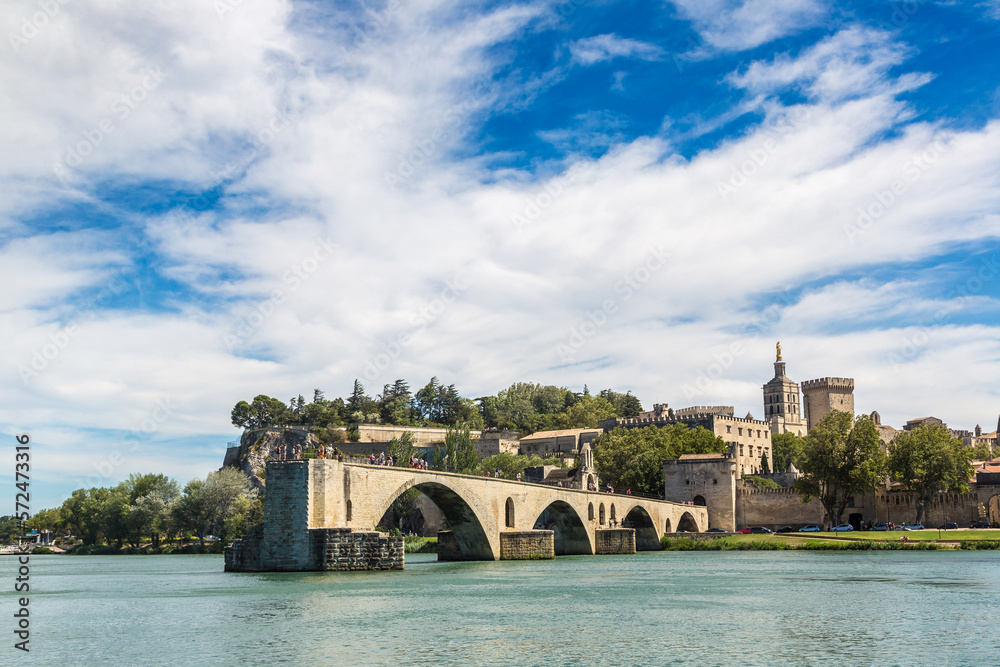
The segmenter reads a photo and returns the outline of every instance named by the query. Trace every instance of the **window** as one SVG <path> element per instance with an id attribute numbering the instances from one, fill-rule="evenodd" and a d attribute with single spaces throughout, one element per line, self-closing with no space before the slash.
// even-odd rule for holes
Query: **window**
<path id="1" fill-rule="evenodd" d="M 594 520 L 594 508 L 593 503 L 589 503 L 588 510 L 588 520 Z"/>
<path id="2" fill-rule="evenodd" d="M 727 433 L 731 433 L 731 425 L 726 425 Z"/>
<path id="3" fill-rule="evenodd" d="M 738 429 L 738 433 L 741 437 L 743 434 L 743 429 L 744 428 L 740 427 Z"/>
<path id="4" fill-rule="evenodd" d="M 718 479 L 716 478 L 714 479 L 713 480 L 713 484 L 717 485 L 718 483 Z"/>

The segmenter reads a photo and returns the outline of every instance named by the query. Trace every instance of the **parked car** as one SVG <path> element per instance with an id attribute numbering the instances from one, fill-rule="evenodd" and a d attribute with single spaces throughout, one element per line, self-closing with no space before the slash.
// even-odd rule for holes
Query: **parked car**
<path id="1" fill-rule="evenodd" d="M 904 526 L 904 530 L 922 530 L 926 528 L 921 524 L 919 523 L 915 524 L 911 524 L 906 526 Z"/>
<path id="2" fill-rule="evenodd" d="M 775 533 L 789 533 L 793 532 L 791 527 L 789 526 L 785 526 L 775 531 Z"/>
<path id="3" fill-rule="evenodd" d="M 745 527 L 735 531 L 739 534 L 748 534 L 751 532 L 751 528 L 747 527 Z"/>
<path id="4" fill-rule="evenodd" d="M 939 526 L 939 529 L 943 530 L 954 529 L 958 528 L 957 522 L 947 522 Z"/>
<path id="5" fill-rule="evenodd" d="M 832 528 L 832 532 L 849 532 L 855 530 L 851 524 L 842 524 Z"/>
<path id="6" fill-rule="evenodd" d="M 723 533 L 727 532 L 727 531 L 721 528 L 716 527 L 712 527 L 708 529 L 704 532 L 711 533 Z"/>
<path id="7" fill-rule="evenodd" d="M 980 520 L 969 527 L 975 529 L 988 529 L 992 527 L 989 522 L 984 520 Z"/>
<path id="8" fill-rule="evenodd" d="M 749 532 L 752 534 L 770 534 L 774 532 L 769 529 L 761 526 L 754 526 L 756 527 L 751 527 Z"/>
<path id="9" fill-rule="evenodd" d="M 886 531 L 888 530 L 888 526 L 884 523 L 880 523 L 875 525 L 872 529 L 872 530 L 877 531 Z"/>
<path id="10" fill-rule="evenodd" d="M 807 525 L 799 529 L 798 532 L 820 532 L 820 527 L 814 524 L 812 525 Z"/>

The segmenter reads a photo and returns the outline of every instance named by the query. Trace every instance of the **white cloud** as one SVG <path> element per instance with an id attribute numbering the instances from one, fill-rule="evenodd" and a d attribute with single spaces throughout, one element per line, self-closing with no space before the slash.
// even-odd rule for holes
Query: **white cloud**
<path id="1" fill-rule="evenodd" d="M 740 51 L 750 49 L 819 24 L 827 13 L 826 5 L 819 0 L 671 0 L 678 10 L 681 16 L 691 21 L 705 45 L 716 51 Z"/>
<path id="2" fill-rule="evenodd" d="M 656 45 L 628 38 L 623 38 L 611 33 L 578 40 L 569 45 L 569 49 L 574 62 L 585 66 L 612 60 L 618 57 L 635 58 L 645 60 L 657 60 L 663 57 L 663 50 Z"/>
<path id="3" fill-rule="evenodd" d="M 932 78 L 927 74 L 909 74 L 899 77 L 889 77 L 889 70 L 903 62 L 914 50 L 895 41 L 893 35 L 887 32 L 858 27 L 849 27 L 823 40 L 794 59 L 781 55 L 769 63 L 755 61 L 744 72 L 731 74 L 729 82 L 756 95 L 768 95 L 785 88 L 794 87 L 813 99 L 824 101 L 836 101 L 860 95 L 869 96 L 879 93 L 897 94 L 921 86 Z"/>
<path id="4" fill-rule="evenodd" d="M 797 379 L 840 374 L 857 378 L 858 409 L 878 409 L 888 424 L 929 412 L 965 428 L 988 418 L 997 397 L 988 380 L 1000 371 L 996 328 L 935 319 L 940 301 L 922 295 L 920 279 L 855 280 L 869 266 L 931 258 L 956 247 L 995 240 L 1000 202 L 1000 123 L 959 131 L 911 121 L 895 93 L 916 83 L 891 74 L 909 51 L 882 33 L 846 30 L 794 57 L 752 64 L 731 78 L 765 110 L 765 123 L 688 159 L 677 156 L 668 136 L 621 139 L 612 116 L 583 115 L 583 127 L 606 129 L 607 154 L 541 166 L 547 177 L 500 168 L 467 141 L 471 128 L 530 99 L 517 77 L 484 87 L 504 64 L 501 45 L 530 29 L 539 12 L 519 5 L 479 18 L 437 2 L 406 3 L 362 44 L 347 27 L 327 44 L 298 28 L 285 3 L 243 4 L 221 19 L 200 2 L 152 11 L 132 3 L 80 3 L 65 6 L 66 16 L 0 65 L 5 88 L 26 85 L 28 94 L 2 97 L 13 132 L 0 137 L 0 183 L 13 194 L 3 212 L 10 221 L 93 188 L 162 178 L 224 189 L 223 205 L 205 214 L 151 213 L 130 224 L 153 248 L 134 255 L 117 231 L 37 233 L 11 222 L 20 236 L 3 239 L 0 275 L 8 286 L 27 275 L 29 283 L 5 296 L 0 321 L 8 428 L 48 428 L 47 447 L 63 453 L 79 443 L 72 466 L 86 468 L 106 455 L 106 447 L 82 429 L 133 429 L 167 398 L 178 408 L 156 431 L 162 441 L 203 436 L 214 452 L 230 432 L 228 413 L 234 403 L 262 392 L 285 400 L 318 387 L 341 396 L 358 376 L 372 393 L 399 376 L 418 384 L 435 374 L 472 397 L 492 393 L 516 380 L 631 390 L 645 402 L 732 404 L 760 415 L 760 385 L 770 377 L 774 338 L 781 338 Z M 180 285 L 172 302 L 150 312 L 101 308 L 25 384 L 18 375 L 79 310 L 69 295 L 101 287 L 115 268 L 152 270 Z M 64 190 L 51 175 L 51 160 L 109 111 L 115 95 L 141 81 L 143 68 L 160 64 L 169 75 L 105 141 Z M 121 476 L 159 464 L 171 475 L 190 476 L 190 462 L 146 453 L 120 468 Z M 722 375 L 689 399 L 683 389 L 736 343 L 742 348 Z M 868 322 L 882 314 L 912 318 L 848 333 L 830 332 L 838 317 Z M 770 308 L 747 307 L 814 281 L 832 283 Z M 795 107 L 781 106 L 773 92 L 800 85 L 808 101 Z M 919 352 L 892 364 L 889 356 L 923 331 Z M 809 14 L 805 3 L 780 5 L 794 27 Z M 611 57 L 623 44 L 612 39 L 586 57 Z M 964 303 L 962 314 L 996 306 L 984 296 Z M 5 5 L 6 29 L 30 3 Z M 237 166 L 222 181 L 216 174 L 228 161 Z M 914 311 L 928 315 L 923 327 L 911 325 Z M 270 126 L 279 111 L 288 121 Z"/>

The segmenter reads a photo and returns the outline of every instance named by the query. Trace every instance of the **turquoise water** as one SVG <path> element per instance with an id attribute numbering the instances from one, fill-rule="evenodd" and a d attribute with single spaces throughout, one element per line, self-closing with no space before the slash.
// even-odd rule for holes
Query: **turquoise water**
<path id="1" fill-rule="evenodd" d="M 796 552 L 654 552 L 628 556 L 583 556 L 531 562 L 439 563 L 433 555 L 408 555 L 404 572 L 261 574 L 223 573 L 221 556 L 32 556 L 31 561 L 31 652 L 26 656 L 12 647 L 15 558 L 0 558 L 0 577 L 4 577 L 0 631 L 8 640 L 0 649 L 0 664 L 75 665 L 545 665 L 1000 665 L 1000 554 L 994 552 L 830 553 Z"/>

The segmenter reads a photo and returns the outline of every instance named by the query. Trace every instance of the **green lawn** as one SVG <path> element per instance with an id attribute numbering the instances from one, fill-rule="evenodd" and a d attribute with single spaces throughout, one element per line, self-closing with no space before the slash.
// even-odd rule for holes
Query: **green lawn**
<path id="1" fill-rule="evenodd" d="M 811 533 L 807 534 L 819 537 L 835 537 L 856 540 L 869 540 L 898 541 L 905 535 L 910 541 L 917 540 L 963 541 L 970 540 L 1000 540 L 1000 530 L 941 530 L 939 535 L 938 529 L 926 529 L 913 531 L 869 531 L 863 532 L 859 531 L 835 533 L 829 532 Z M 746 535 L 745 537 L 761 537 Z"/>

